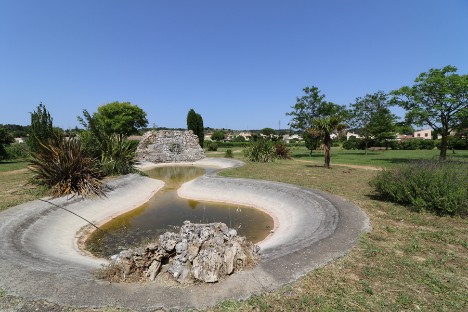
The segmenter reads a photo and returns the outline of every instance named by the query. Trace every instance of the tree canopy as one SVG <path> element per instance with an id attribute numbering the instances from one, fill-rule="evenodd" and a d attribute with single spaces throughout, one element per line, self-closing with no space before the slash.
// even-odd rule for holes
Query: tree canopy
<path id="1" fill-rule="evenodd" d="M 53 137 L 54 133 L 53 126 L 53 120 L 50 114 L 47 110 L 44 104 L 40 103 L 35 111 L 31 113 L 31 126 L 29 130 L 29 136 L 27 142 L 32 152 L 38 152 L 41 142 L 44 143 L 48 140 Z"/>
<path id="2" fill-rule="evenodd" d="M 146 113 L 136 105 L 133 105 L 129 102 L 116 102 L 118 101 L 100 106 L 93 116 L 102 126 L 104 130 L 108 135 L 112 134 L 116 134 L 122 138 L 123 137 L 138 133 L 138 129 L 147 126 L 148 122 L 146 118 Z"/>
<path id="3" fill-rule="evenodd" d="M 351 115 L 352 117 L 351 122 L 353 126 L 358 129 L 358 133 L 362 136 L 365 144 L 366 155 L 367 153 L 367 147 L 370 140 L 374 139 L 378 141 L 387 141 L 395 138 L 396 132 L 395 122 L 397 118 L 394 114 L 392 114 L 389 108 L 388 96 L 382 91 L 379 91 L 373 94 L 368 94 L 362 98 L 357 98 L 355 103 L 351 104 Z"/>
<path id="4" fill-rule="evenodd" d="M 320 138 L 323 144 L 325 152 L 325 167 L 330 169 L 331 147 L 331 134 L 341 130 L 345 127 L 344 123 L 348 117 L 348 112 L 344 106 L 338 105 L 324 100 L 325 95 L 321 94 L 317 87 L 313 86 L 304 88 L 305 95 L 301 97 L 296 97 L 296 104 L 290 108 L 294 110 L 286 114 L 293 117 L 289 125 L 295 129 L 300 129 L 308 133 L 311 137 Z"/>
<path id="5" fill-rule="evenodd" d="M 204 141 L 204 130 L 203 119 L 201 115 L 197 113 L 192 109 L 190 109 L 187 115 L 187 128 L 188 130 L 192 130 L 195 135 L 197 135 L 199 142 L 200 146 L 203 147 Z"/>
<path id="6" fill-rule="evenodd" d="M 211 134 L 211 139 L 215 141 L 219 141 L 224 140 L 225 136 L 225 132 L 221 131 L 214 131 L 212 135 Z"/>
<path id="7" fill-rule="evenodd" d="M 442 138 L 441 143 L 439 160 L 446 160 L 447 144 L 447 138 L 451 131 L 457 128 L 462 122 L 468 118 L 468 75 L 460 75 L 456 74 L 457 68 L 450 65 L 440 69 L 431 69 L 427 72 L 421 73 L 415 80 L 414 86 L 405 86 L 397 90 L 392 91 L 392 102 L 402 107 L 407 111 L 406 118 L 418 126 L 427 125 L 441 134 Z"/>

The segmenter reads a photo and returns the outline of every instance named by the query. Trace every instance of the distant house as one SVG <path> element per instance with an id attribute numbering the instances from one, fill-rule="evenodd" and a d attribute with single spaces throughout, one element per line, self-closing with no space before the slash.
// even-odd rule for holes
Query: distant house
<path id="1" fill-rule="evenodd" d="M 432 140 L 432 131 L 429 127 L 429 129 L 417 131 L 414 132 L 413 137 L 416 138 L 423 139 L 427 139 Z"/>
<path id="2" fill-rule="evenodd" d="M 301 141 L 302 139 L 302 137 L 300 135 L 296 134 L 291 135 L 287 134 L 286 134 L 282 136 L 283 141 L 287 142 L 285 143 L 290 143 L 291 140 Z"/>
<path id="3" fill-rule="evenodd" d="M 356 137 L 354 138 L 358 139 L 362 137 L 356 133 L 351 132 L 347 132 L 346 135 L 347 140 L 351 139 L 349 138 L 352 137 Z"/>
<path id="4" fill-rule="evenodd" d="M 17 143 L 24 143 L 25 142 L 23 138 L 19 137 L 18 138 L 14 138 L 16 144 Z"/>

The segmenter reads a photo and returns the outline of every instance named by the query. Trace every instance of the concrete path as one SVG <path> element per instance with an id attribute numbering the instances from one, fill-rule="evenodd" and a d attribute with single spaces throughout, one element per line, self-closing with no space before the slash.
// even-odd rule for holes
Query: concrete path
<path id="1" fill-rule="evenodd" d="M 0 212 L 0 288 L 11 294 L 32 299 L 43 299 L 66 306 L 89 307 L 124 307 L 140 311 L 153 310 L 157 308 L 201 308 L 213 305 L 224 299 L 244 299 L 254 294 L 275 289 L 302 276 L 311 270 L 347 253 L 356 243 L 360 234 L 369 229 L 369 219 L 359 208 L 347 201 L 335 196 L 317 191 L 280 183 L 245 179 L 231 179 L 219 177 L 212 173 L 184 184 L 179 190 L 180 195 L 187 198 L 229 202 L 257 207 L 273 215 L 277 227 L 269 238 L 260 243 L 262 250 L 262 260 L 254 269 L 236 273 L 220 283 L 200 285 L 189 287 L 169 287 L 157 282 L 137 284 L 103 282 L 94 278 L 92 271 L 107 261 L 86 256 L 77 248 L 77 241 L 87 223 L 67 212 L 39 201 L 35 201 Z M 107 198 L 94 201 L 57 199 L 53 201 L 92 221 L 100 224 L 114 216 L 138 206 L 149 198 L 164 185 L 161 181 L 135 175 L 130 175 L 111 183 L 114 189 Z M 235 160 L 211 158 L 193 164 L 221 168 L 241 166 L 241 162 Z M 145 164 L 144 168 L 149 168 L 155 164 Z"/>

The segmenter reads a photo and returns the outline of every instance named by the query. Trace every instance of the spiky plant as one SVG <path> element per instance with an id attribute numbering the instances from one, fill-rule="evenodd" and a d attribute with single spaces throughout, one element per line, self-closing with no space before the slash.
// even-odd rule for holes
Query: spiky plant
<path id="1" fill-rule="evenodd" d="M 81 195 L 82 197 L 105 196 L 105 191 L 101 181 L 104 175 L 97 160 L 86 156 L 83 152 L 80 141 L 76 139 L 69 139 L 62 136 L 58 136 L 45 142 L 41 142 L 38 151 L 31 156 L 33 157 L 29 169 L 35 173 L 35 178 L 51 188 L 51 194 L 53 197 Z"/>

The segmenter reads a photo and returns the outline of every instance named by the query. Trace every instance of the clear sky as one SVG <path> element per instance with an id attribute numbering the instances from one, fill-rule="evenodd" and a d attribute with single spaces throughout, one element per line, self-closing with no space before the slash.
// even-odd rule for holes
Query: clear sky
<path id="1" fill-rule="evenodd" d="M 0 0 L 0 124 L 30 124 L 30 114 L 42 101 L 54 119 L 54 125 L 70 129 L 78 125 L 77 118 L 85 108 L 92 113 L 101 105 L 115 101 L 129 101 L 145 110 L 148 114 L 149 126 L 186 127 L 186 114 L 191 107 L 203 116 L 205 126 L 236 129 L 278 127 L 286 128 L 290 118 L 284 115 L 303 93 L 302 87 L 315 85 L 325 94 L 327 100 L 348 105 L 358 97 L 381 90 L 386 92 L 411 84 L 421 72 L 450 65 L 458 67 L 458 74 L 468 74 L 468 0 L 283 0 L 214 0 L 146 1 L 94 0 L 74 1 Z"/>

